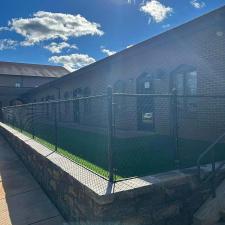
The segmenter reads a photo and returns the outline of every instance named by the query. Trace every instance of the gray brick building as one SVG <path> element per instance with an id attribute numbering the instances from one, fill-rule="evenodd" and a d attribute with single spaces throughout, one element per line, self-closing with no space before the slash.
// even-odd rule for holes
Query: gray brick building
<path id="1" fill-rule="evenodd" d="M 65 68 L 58 66 L 39 65 L 35 64 L 30 64 L 10 62 L 0 62 L 0 106 L 4 106 L 16 104 L 23 102 L 22 95 L 28 91 L 34 88 L 61 77 L 69 73 Z"/>
<path id="2" fill-rule="evenodd" d="M 120 131 L 129 131 L 125 134 L 143 135 L 147 132 L 159 133 L 164 135 L 173 134 L 174 130 L 174 109 L 171 94 L 174 88 L 178 94 L 176 108 L 179 133 L 183 138 L 201 139 L 212 140 L 225 128 L 225 101 L 221 96 L 225 94 L 225 7 L 216 10 L 136 45 L 53 81 L 32 89 L 21 96 L 27 102 L 40 102 L 59 99 L 66 100 L 86 96 L 104 95 L 109 85 L 113 87 L 115 93 L 140 94 L 136 96 L 114 96 L 114 126 L 117 133 L 123 135 Z M 104 128 L 107 123 L 106 100 L 95 100 L 72 102 L 65 101 L 59 104 L 60 122 L 72 126 L 78 126 L 84 129 L 94 127 Z M 51 120 L 52 109 L 51 105 L 46 103 L 43 109 Z M 165 97 L 161 96 L 149 97 L 142 94 L 169 94 Z"/>
<path id="3" fill-rule="evenodd" d="M 186 95 L 186 98 L 178 98 L 178 118 L 185 129 L 180 131 L 185 136 L 190 136 L 190 133 L 206 136 L 197 130 L 208 122 L 206 133 L 216 124 L 223 128 L 225 124 L 223 114 L 225 107 L 222 100 L 209 98 L 202 99 L 200 100 L 191 96 L 198 95 L 224 95 L 225 89 L 225 6 L 216 10 L 152 38 L 104 59 L 69 74 L 61 78 L 33 89 L 23 96 L 26 100 L 31 102 L 51 100 L 52 99 L 69 99 L 83 96 L 103 94 L 106 93 L 107 86 L 111 85 L 115 92 L 123 93 L 152 94 L 170 94 L 175 87 L 178 95 Z M 142 97 L 130 97 L 115 97 L 115 117 L 117 128 L 123 130 L 147 130 L 167 134 L 171 132 L 172 115 L 171 108 L 171 99 L 159 97 L 152 98 Z M 96 124 L 104 126 L 104 107 L 100 107 L 102 103 L 97 104 L 90 101 L 89 106 L 89 112 L 85 113 L 85 106 L 74 107 L 71 103 L 66 102 L 61 104 L 61 116 L 65 122 L 70 122 L 93 125 Z M 79 107 L 79 118 L 78 120 L 76 112 Z M 212 119 L 212 114 L 217 118 L 218 124 L 215 118 Z M 96 115 L 94 120 L 92 115 Z M 212 121 L 210 125 L 208 121 Z"/>

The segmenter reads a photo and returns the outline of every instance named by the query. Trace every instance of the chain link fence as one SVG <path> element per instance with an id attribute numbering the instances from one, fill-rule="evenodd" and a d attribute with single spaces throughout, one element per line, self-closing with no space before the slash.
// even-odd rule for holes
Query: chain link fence
<path id="1" fill-rule="evenodd" d="M 174 143 L 172 118 L 171 117 L 171 113 L 172 95 L 158 95 L 136 94 L 132 95 L 126 94 L 114 94 L 114 137 L 113 148 L 115 167 L 115 172 L 119 179 L 124 177 L 141 176 L 157 173 L 170 170 L 174 168 L 175 147 Z"/>
<path id="2" fill-rule="evenodd" d="M 196 165 L 196 161 L 201 153 L 205 151 L 207 147 L 211 145 L 219 136 L 225 132 L 225 96 L 204 96 L 197 95 L 195 96 L 177 96 L 177 112 L 178 136 L 177 147 L 179 155 L 180 164 L 182 168 Z M 215 147 L 215 153 L 216 161 L 221 161 L 225 159 L 225 141 L 223 138 Z M 209 163 L 212 156 L 211 153 L 204 158 L 204 163 Z"/>
<path id="3" fill-rule="evenodd" d="M 50 101 L 13 106 L 7 107 L 3 109 L 3 116 L 4 122 L 39 142 L 49 148 L 61 154 L 71 160 L 99 175 L 106 178 L 109 177 L 108 172 L 108 145 L 108 127 L 107 96 L 101 95 L 67 100 L 55 101 Z"/>
<path id="4" fill-rule="evenodd" d="M 59 153 L 96 174 L 112 181 L 118 181 L 125 178 L 148 175 L 171 170 L 178 168 L 187 168 L 195 165 L 199 156 L 221 133 L 225 132 L 225 96 L 178 96 L 175 92 L 171 94 L 135 94 L 113 93 L 110 87 L 106 95 L 83 97 L 74 99 L 33 103 L 16 106 L 11 106 L 3 108 L 3 114 L 4 122 L 33 138 L 54 151 Z M 225 150 L 224 140 L 216 145 L 216 160 L 219 161 L 225 159 Z M 205 163 L 210 162 L 210 156 L 205 158 Z"/>

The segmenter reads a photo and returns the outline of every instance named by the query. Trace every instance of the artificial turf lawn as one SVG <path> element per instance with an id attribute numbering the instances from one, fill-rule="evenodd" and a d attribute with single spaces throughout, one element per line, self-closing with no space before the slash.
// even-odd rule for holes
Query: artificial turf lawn
<path id="1" fill-rule="evenodd" d="M 113 140 L 113 163 L 117 179 L 135 176 L 142 176 L 167 171 L 175 169 L 174 158 L 174 139 L 168 136 L 156 134 L 151 134 L 147 136 L 128 138 L 121 138 L 115 137 Z M 108 171 L 107 136 L 102 134 L 78 130 L 62 126 L 58 128 L 58 153 L 59 153 L 105 177 L 108 177 Z M 196 162 L 200 153 L 206 149 L 210 143 L 201 141 L 183 139 L 179 139 L 178 144 L 182 168 L 188 167 L 196 165 Z M 35 124 L 35 136 L 36 140 L 51 149 L 54 149 L 55 137 L 55 131 L 54 126 L 43 124 Z M 225 159 L 225 148 L 224 144 L 218 144 L 216 147 L 216 159 L 219 160 Z M 209 154 L 205 159 L 204 164 L 210 161 L 210 155 Z M 30 136 L 31 131 L 26 129 L 26 134 Z"/>

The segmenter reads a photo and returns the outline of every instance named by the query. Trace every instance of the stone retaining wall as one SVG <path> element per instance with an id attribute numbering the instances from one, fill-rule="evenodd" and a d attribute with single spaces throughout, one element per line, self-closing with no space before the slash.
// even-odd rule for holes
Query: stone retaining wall
<path id="1" fill-rule="evenodd" d="M 0 131 L 5 137 L 13 148 L 36 179 L 67 220 L 73 222 L 72 224 L 80 224 L 101 225 L 101 224 L 126 225 L 187 225 L 192 223 L 192 218 L 193 214 L 201 205 L 208 195 L 208 191 L 200 191 L 199 186 L 194 170 L 190 169 L 185 171 L 176 171 L 140 178 L 133 179 L 117 183 L 113 185 L 83 168 L 80 170 L 78 166 L 62 156 L 44 147 L 40 144 L 4 124 L 0 123 Z M 88 179 L 84 180 L 84 176 L 88 176 Z"/>

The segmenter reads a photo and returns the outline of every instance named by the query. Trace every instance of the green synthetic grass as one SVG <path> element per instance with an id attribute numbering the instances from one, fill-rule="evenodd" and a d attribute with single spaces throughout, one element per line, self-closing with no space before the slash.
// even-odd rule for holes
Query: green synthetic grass
<path id="1" fill-rule="evenodd" d="M 116 175 L 116 179 L 125 178 L 135 176 L 143 176 L 175 169 L 174 158 L 174 139 L 168 136 L 156 134 L 150 134 L 146 136 L 130 138 L 113 138 L 113 163 Z M 107 135 L 96 133 L 78 130 L 77 129 L 62 127 L 58 127 L 58 148 L 57 152 L 95 172 L 105 177 L 108 177 L 108 165 L 107 142 Z M 196 165 L 196 162 L 200 153 L 206 149 L 210 143 L 202 141 L 179 139 L 178 144 L 181 162 L 181 167 L 184 168 Z M 35 139 L 49 148 L 54 150 L 55 138 L 55 131 L 54 126 L 43 124 L 35 124 Z M 219 160 L 225 159 L 225 144 L 218 144 L 216 147 L 216 159 Z M 208 155 L 203 162 L 206 163 L 210 161 L 210 155 Z M 31 130 L 27 129 L 25 133 L 30 137 Z"/>

